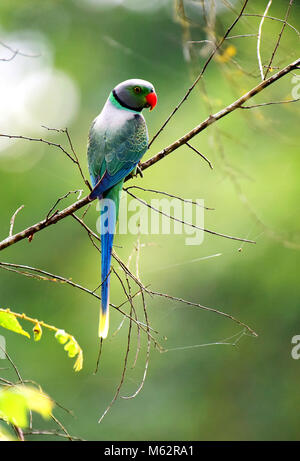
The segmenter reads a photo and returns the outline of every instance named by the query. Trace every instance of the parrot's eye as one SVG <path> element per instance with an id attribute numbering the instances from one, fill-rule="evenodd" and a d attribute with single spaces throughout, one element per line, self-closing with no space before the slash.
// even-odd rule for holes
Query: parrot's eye
<path id="1" fill-rule="evenodd" d="M 134 91 L 137 95 L 138 94 L 141 92 L 141 88 L 138 86 L 136 87 L 134 87 Z"/>

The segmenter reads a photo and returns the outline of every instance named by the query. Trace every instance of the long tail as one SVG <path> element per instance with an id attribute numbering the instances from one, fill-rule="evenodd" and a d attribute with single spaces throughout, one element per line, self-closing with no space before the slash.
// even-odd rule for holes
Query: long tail
<path id="1" fill-rule="evenodd" d="M 101 237 L 101 301 L 99 325 L 99 337 L 104 339 L 108 336 L 109 322 L 109 302 L 111 258 L 116 222 L 118 217 L 119 203 L 119 196 L 122 185 L 118 184 L 107 192 L 100 201 L 101 208 L 100 215 Z"/>

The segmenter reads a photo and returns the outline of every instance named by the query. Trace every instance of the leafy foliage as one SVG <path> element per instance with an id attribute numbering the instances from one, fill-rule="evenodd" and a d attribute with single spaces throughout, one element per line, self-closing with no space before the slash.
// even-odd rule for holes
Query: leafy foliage
<path id="1" fill-rule="evenodd" d="M 65 344 L 64 349 L 68 352 L 68 356 L 71 358 L 77 357 L 73 368 L 77 372 L 81 370 L 83 366 L 83 351 L 74 337 L 68 333 L 61 329 L 59 329 L 54 326 L 46 324 L 45 322 L 30 318 L 25 314 L 21 314 L 12 312 L 8 309 L 0 309 L 0 326 L 1 326 L 14 332 L 26 336 L 30 338 L 29 333 L 23 329 L 18 320 L 18 318 L 34 323 L 33 332 L 35 341 L 39 341 L 42 336 L 42 327 L 55 332 L 55 337 L 60 344 Z"/>
<path id="2" fill-rule="evenodd" d="M 50 418 L 54 404 L 53 402 L 47 394 L 32 387 L 23 385 L 17 385 L 4 389 L 0 391 L 0 418 L 9 423 L 22 428 L 26 428 L 28 425 L 28 414 L 30 411 L 34 411 L 38 413 L 46 419 Z M 0 434 L 0 441 L 1 439 L 1 432 Z"/>
<path id="3" fill-rule="evenodd" d="M 0 326 L 9 330 L 14 331 L 14 332 L 25 336 L 29 338 L 30 338 L 30 336 L 28 332 L 24 331 L 17 319 L 15 315 L 8 310 L 4 311 L 5 310 L 0 310 Z"/>

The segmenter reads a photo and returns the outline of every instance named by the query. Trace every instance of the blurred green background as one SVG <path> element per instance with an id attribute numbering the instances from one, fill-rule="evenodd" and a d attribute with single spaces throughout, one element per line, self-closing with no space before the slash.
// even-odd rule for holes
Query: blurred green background
<path id="1" fill-rule="evenodd" d="M 143 389 L 134 400 L 118 399 L 100 425 L 96 422 L 111 400 L 120 379 L 126 347 L 128 323 L 112 338 L 122 316 L 112 310 L 110 337 L 104 342 L 99 373 L 93 375 L 98 351 L 97 327 L 99 306 L 96 299 L 69 286 L 36 280 L 2 270 L 0 280 L 1 306 L 45 321 L 74 334 L 84 352 L 84 369 L 74 374 L 71 360 L 49 333 L 45 332 L 42 341 L 37 343 L 4 330 L 8 351 L 24 378 L 37 381 L 51 397 L 74 412 L 75 418 L 56 407 L 55 413 L 71 434 L 90 440 L 292 440 L 299 439 L 299 396 L 300 362 L 291 358 L 291 337 L 300 333 L 299 312 L 299 106 L 295 103 L 235 112 L 193 139 L 192 144 L 213 162 L 213 170 L 197 155 L 186 147 L 182 147 L 146 171 L 143 179 L 137 177 L 130 184 L 161 190 L 189 199 L 204 198 L 205 205 L 216 209 L 205 213 L 205 227 L 224 233 L 256 240 L 257 245 L 245 244 L 206 234 L 200 246 L 185 246 L 186 235 L 142 235 L 140 276 L 144 283 L 153 289 L 227 312 L 249 325 L 258 333 L 258 337 L 243 336 L 236 346 L 215 345 L 158 353 L 152 347 L 148 375 Z M 204 40 L 211 37 L 205 26 L 200 2 L 185 1 L 186 13 L 193 21 L 179 21 L 172 1 L 106 1 L 2 0 L 0 7 L 0 40 L 35 57 L 17 56 L 9 62 L 0 61 L 1 83 L 0 133 L 42 137 L 66 146 L 65 136 L 45 131 L 40 125 L 62 128 L 68 126 L 76 151 L 87 175 L 86 148 L 89 125 L 101 109 L 110 90 L 122 80 L 135 77 L 153 81 L 159 97 L 158 108 L 145 114 L 150 134 L 154 134 L 190 86 L 193 73 L 204 64 L 208 51 L 203 43 L 187 48 L 186 40 Z M 57 149 L 38 143 L 0 139 L 1 239 L 8 235 L 10 217 L 20 205 L 25 204 L 15 221 L 15 232 L 43 218 L 59 196 L 83 186 L 75 166 Z M 205 73 L 204 82 L 191 95 L 145 156 L 150 157 L 206 118 L 210 112 L 224 107 L 260 81 L 256 53 L 256 37 L 230 39 Z M 0 260 L 38 267 L 68 278 L 92 289 L 98 285 L 100 277 L 100 258 L 81 227 L 69 218 L 35 235 L 31 244 L 23 241 L 3 251 Z M 242 331 L 240 326 L 221 316 L 161 298 L 146 296 L 151 326 L 159 331 L 159 340 L 167 349 L 218 342 Z M 299 97 L 296 77 L 288 74 L 248 104 Z M 141 352 L 135 369 L 131 369 L 135 354 L 136 336 L 135 330 L 128 370 L 121 395 L 132 395 L 142 380 L 146 350 L 146 338 L 142 335 Z M 296 59 L 299 40 L 295 31 L 287 27 L 273 66 L 283 66 Z M 264 65 L 268 63 L 282 23 L 265 20 L 261 50 Z M 224 2 L 216 2 L 215 37 L 221 37 L 236 16 Z M 127 261 L 137 236 L 125 235 L 116 237 L 117 252 Z M 246 17 L 230 34 L 257 34 L 260 18 Z M 111 302 L 119 304 L 125 299 L 117 280 L 112 280 Z M 284 18 L 288 1 L 274 3 L 269 13 L 272 17 Z M 262 14 L 266 2 L 250 1 L 246 12 Z M 289 23 L 299 28 L 300 8 L 296 3 L 290 12 Z M 97 213 L 93 204 L 85 219 L 95 231 Z M 36 418 L 34 426 L 39 429 L 54 428 L 53 424 Z M 224 53 L 229 45 L 234 46 L 234 57 L 227 59 Z M 10 51 L 0 45 L 0 57 L 10 57 Z M 1 376 L 15 379 L 12 371 L 1 370 Z M 143 199 L 151 200 L 152 195 L 136 192 Z M 239 10 L 243 2 L 235 1 L 232 8 Z M 220 253 L 219 257 L 192 261 Z M 9 367 L 7 361 L 1 360 L 0 367 Z"/>

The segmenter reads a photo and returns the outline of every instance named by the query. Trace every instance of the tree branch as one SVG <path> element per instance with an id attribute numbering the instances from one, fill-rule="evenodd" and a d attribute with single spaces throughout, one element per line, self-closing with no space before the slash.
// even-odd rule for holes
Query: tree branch
<path id="1" fill-rule="evenodd" d="M 140 167 L 142 171 L 148 168 L 186 143 L 195 136 L 204 130 L 210 125 L 239 108 L 248 100 L 259 93 L 267 87 L 287 74 L 298 67 L 300 64 L 300 58 L 299 58 L 266 80 L 263 81 L 242 96 L 230 105 L 213 115 L 211 115 L 199 125 L 189 132 L 148 160 L 140 164 Z"/>
<path id="2" fill-rule="evenodd" d="M 239 108 L 248 100 L 296 68 L 300 65 L 300 58 L 299 58 L 272 76 L 260 83 L 231 104 L 215 114 L 210 116 L 200 124 L 180 138 L 148 160 L 140 164 L 140 167 L 142 171 L 150 167 L 186 143 L 209 126 Z M 54 224 L 70 215 L 90 203 L 90 198 L 86 196 L 63 210 L 58 212 L 47 220 L 45 219 L 12 236 L 5 239 L 0 243 L 0 251 L 26 238 L 30 238 L 36 233 Z M 131 177 L 127 177 L 125 181 L 132 178 Z"/>

